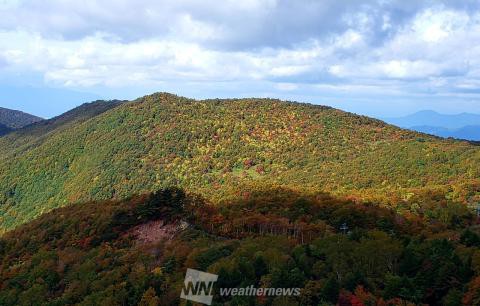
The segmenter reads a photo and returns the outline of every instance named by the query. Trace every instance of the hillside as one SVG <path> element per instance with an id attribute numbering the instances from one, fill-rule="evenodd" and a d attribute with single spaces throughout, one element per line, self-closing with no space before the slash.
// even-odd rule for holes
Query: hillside
<path id="1" fill-rule="evenodd" d="M 84 203 L 55 210 L 0 237 L 0 305 L 178 305 L 186 268 L 193 268 L 218 274 L 213 305 L 462 305 L 474 305 L 479 298 L 480 278 L 480 237 L 476 228 L 464 230 L 476 223 L 476 217 L 463 206 L 444 203 L 419 216 L 400 216 L 392 210 L 336 198 L 320 193 L 304 196 L 287 189 L 263 190 L 219 207 L 212 205 L 195 195 L 188 195 L 174 188 L 116 201 Z M 260 288 L 301 288 L 300 295 L 288 297 L 263 296 L 259 297 L 219 296 L 218 288 L 244 288 L 249 286 Z M 340 225 L 348 223 L 348 232 L 343 233 Z"/>
<path id="2" fill-rule="evenodd" d="M 166 94 L 154 94 L 114 108 L 87 120 L 50 133 L 37 145 L 15 154 L 6 154 L 0 163 L 0 221 L 2 229 L 8 229 L 34 218 L 54 208 L 72 203 L 114 198 L 121 198 L 174 185 L 199 194 L 216 203 L 223 203 L 257 188 L 285 186 L 302 192 L 321 191 L 374 201 L 400 209 L 422 206 L 417 197 L 434 192 L 437 198 L 469 204 L 479 200 L 480 148 L 461 141 L 445 140 L 400 129 L 377 120 L 351 114 L 327 107 L 266 99 L 215 100 L 197 101 Z"/>
<path id="3" fill-rule="evenodd" d="M 2 149 L 0 152 L 0 156 L 4 156 L 25 151 L 42 143 L 50 134 L 83 122 L 111 109 L 121 104 L 123 101 L 103 101 L 99 100 L 91 103 L 85 103 L 61 115 L 48 120 L 44 120 L 34 123 L 23 128 L 18 129 L 6 136 L 0 139 L 0 146 Z"/>
<path id="4" fill-rule="evenodd" d="M 12 110 L 0 107 L 0 124 L 1 124 L 11 129 L 16 129 L 21 128 L 30 124 L 43 120 L 44 119 L 16 110 Z"/>
<path id="5" fill-rule="evenodd" d="M 0 125 L 0 136 L 2 136 L 6 134 L 7 134 L 13 130 L 5 125 L 1 124 Z"/>

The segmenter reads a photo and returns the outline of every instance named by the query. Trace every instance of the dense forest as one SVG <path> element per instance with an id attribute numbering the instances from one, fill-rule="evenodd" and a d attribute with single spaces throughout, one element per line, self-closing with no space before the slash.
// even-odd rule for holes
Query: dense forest
<path id="1" fill-rule="evenodd" d="M 101 101 L 85 104 L 58 117 L 32 124 L 0 137 L 0 305 L 192 305 L 179 298 L 187 267 L 218 275 L 213 305 L 480 305 L 480 221 L 475 210 L 480 204 L 480 147 L 472 143 L 440 138 L 400 129 L 380 121 L 327 107 L 268 99 L 193 100 L 161 92 L 132 101 Z M 219 296 L 219 288 L 301 288 L 299 296 Z"/>
<path id="2" fill-rule="evenodd" d="M 114 101 L 96 101 L 83 104 L 59 116 L 49 119 L 36 122 L 15 130 L 10 134 L 0 138 L 0 157 L 5 159 L 7 155 L 17 155 L 41 144 L 52 134 L 79 124 L 113 108 L 120 105 L 122 101 L 112 100 Z"/>
<path id="3" fill-rule="evenodd" d="M 267 99 L 193 100 L 163 93 L 143 97 L 133 102 L 116 104 L 79 121 L 51 128 L 42 136 L 40 141 L 14 133 L 0 139 L 4 144 L 0 150 L 0 231 L 10 230 L 55 208 L 74 203 L 112 199 L 122 199 L 132 195 L 146 193 L 171 186 L 177 186 L 189 192 L 198 194 L 215 204 L 231 203 L 247 190 L 262 190 L 281 187 L 305 194 L 323 191 L 338 196 L 347 196 L 353 200 L 377 202 L 398 212 L 415 214 L 425 209 L 425 201 L 432 201 L 439 205 L 444 201 L 452 201 L 474 207 L 480 199 L 480 148 L 467 142 L 442 139 L 397 128 L 380 121 L 321 106 Z"/>
<path id="4" fill-rule="evenodd" d="M 176 188 L 168 188 L 149 194 L 128 197 L 124 200 L 84 203 L 57 209 L 4 235 L 0 240 L 0 305 L 168 305 L 184 303 L 179 299 L 186 268 L 195 268 L 220 275 L 215 289 L 253 286 L 285 288 L 294 287 L 302 288 L 300 296 L 288 297 L 214 297 L 214 305 L 463 305 L 478 305 L 480 298 L 480 239 L 477 217 L 461 203 L 443 199 L 441 208 L 435 204 L 415 214 L 399 214 L 390 208 L 380 208 L 378 203 L 360 202 L 323 193 L 303 195 L 288 189 L 259 190 L 242 196 L 234 202 L 214 206 L 201 197 Z"/>

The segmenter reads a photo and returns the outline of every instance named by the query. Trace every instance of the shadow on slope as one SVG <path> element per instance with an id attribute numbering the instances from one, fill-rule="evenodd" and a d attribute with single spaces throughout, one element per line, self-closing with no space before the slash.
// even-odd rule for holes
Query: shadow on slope
<path id="1" fill-rule="evenodd" d="M 36 305 L 40 301 L 55 305 L 79 304 L 90 305 L 177 305 L 186 267 L 219 274 L 218 287 L 231 288 L 251 286 L 278 288 L 303 288 L 300 296 L 287 297 L 285 305 L 316 305 L 322 302 L 328 305 L 356 298 L 370 300 L 375 304 L 400 305 L 406 301 L 432 303 L 440 301 L 450 293 L 449 288 L 457 290 L 461 299 L 466 284 L 472 279 L 470 257 L 459 257 L 456 248 L 468 253 L 480 244 L 480 238 L 476 233 L 456 231 L 441 218 L 433 223 L 419 216 L 401 216 L 389 209 L 375 205 L 340 199 L 321 193 L 306 196 L 287 189 L 273 189 L 242 194 L 236 201 L 220 206 L 211 205 L 197 195 L 188 195 L 178 188 L 169 188 L 150 194 L 135 196 L 119 201 L 92 202 L 56 209 L 4 235 L 0 240 L 0 305 Z M 278 305 L 281 297 L 216 297 L 215 302 L 257 305 Z M 459 210 L 457 222 L 464 227 L 474 223 L 474 217 Z"/>

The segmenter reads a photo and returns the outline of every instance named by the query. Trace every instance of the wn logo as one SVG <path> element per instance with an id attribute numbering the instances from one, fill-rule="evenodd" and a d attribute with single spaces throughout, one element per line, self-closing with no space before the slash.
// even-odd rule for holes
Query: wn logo
<path id="1" fill-rule="evenodd" d="M 218 275 L 207 273 L 200 271 L 192 269 L 187 269 L 184 284 L 180 297 L 184 299 L 208 305 L 211 305 L 213 297 L 213 290 L 214 284 L 218 279 Z"/>

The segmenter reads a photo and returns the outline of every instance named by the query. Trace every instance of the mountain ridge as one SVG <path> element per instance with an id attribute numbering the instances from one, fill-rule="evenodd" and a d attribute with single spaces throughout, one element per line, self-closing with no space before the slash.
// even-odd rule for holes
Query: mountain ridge
<path id="1" fill-rule="evenodd" d="M 431 110 L 424 110 L 410 115 L 394 118 L 383 118 L 381 119 L 389 123 L 400 127 L 438 136 L 446 138 L 450 137 L 459 139 L 463 139 L 471 141 L 480 141 L 480 115 L 476 114 L 463 112 L 463 113 L 451 115 L 441 114 Z"/>
<path id="2" fill-rule="evenodd" d="M 349 301 L 346 305 L 406 305 L 415 304 L 436 305 L 445 300 L 452 301 L 451 305 L 472 305 L 478 291 L 478 266 L 476 262 L 480 240 L 475 214 L 463 205 L 452 203 L 431 206 L 425 214 L 400 215 L 395 210 L 333 197 L 322 193 L 303 195 L 287 189 L 263 190 L 251 193 L 248 197 L 239 196 L 235 202 L 213 206 L 197 195 L 185 193 L 182 189 L 170 188 L 143 195 L 135 195 L 118 201 L 90 202 L 56 209 L 0 237 L 0 305 L 35 305 L 40 300 L 45 303 L 59 305 L 177 305 L 184 282 L 185 270 L 189 268 L 216 274 L 220 289 L 257 284 L 278 288 L 302 288 L 301 295 L 289 299 L 288 305 L 316 305 L 320 303 L 334 305 Z M 285 305 L 283 297 L 267 297 L 256 304 L 257 297 L 221 297 L 216 292 L 215 304 Z"/>
<path id="3" fill-rule="evenodd" d="M 16 130 L 12 130 L 10 134 L 0 139 L 0 145 L 4 148 L 3 152 L 0 150 L 0 156 L 5 155 L 4 153 L 8 151 L 8 154 L 18 154 L 18 152 L 24 151 L 39 145 L 49 134 L 85 121 L 122 104 L 126 101 L 114 100 L 108 101 L 98 100 L 89 103 L 85 103 L 66 112 L 58 116 L 48 119 L 36 122 Z"/>
<path id="4" fill-rule="evenodd" d="M 442 114 L 435 111 L 429 110 L 423 110 L 406 116 L 400 117 L 391 117 L 381 118 L 385 121 L 396 125 L 402 127 L 408 128 L 414 126 L 432 126 L 443 127 L 449 129 L 458 129 L 470 125 L 480 125 L 480 114 L 467 113 L 465 112 L 458 114 Z"/>
<path id="5" fill-rule="evenodd" d="M 461 128 L 457 129 L 449 129 L 441 127 L 435 126 L 425 126 L 414 126 L 410 127 L 410 129 L 421 132 L 438 136 L 446 138 L 452 138 L 468 140 L 475 141 L 480 141 L 480 125 L 467 125 Z"/>
<path id="6" fill-rule="evenodd" d="M 18 129 L 37 122 L 44 120 L 44 119 L 24 112 L 0 107 L 0 124 L 1 124 L 13 130 Z"/>
<path id="7" fill-rule="evenodd" d="M 469 202 L 477 195 L 480 153 L 479 148 L 466 142 L 442 139 L 397 128 L 382 121 L 348 113 L 328 107 L 269 99 L 212 99 L 199 101 L 164 93 L 157 93 L 128 102 L 65 129 L 49 134 L 41 144 L 18 154 L 2 151 L 5 157 L 0 163 L 0 223 L 3 229 L 12 228 L 54 208 L 72 203 L 125 197 L 174 185 L 207 197 L 212 202 L 221 203 L 258 186 L 284 186 L 299 190 L 320 190 L 336 194 L 375 200 L 397 206 L 425 190 L 441 190 L 444 195 L 459 201 Z"/>

